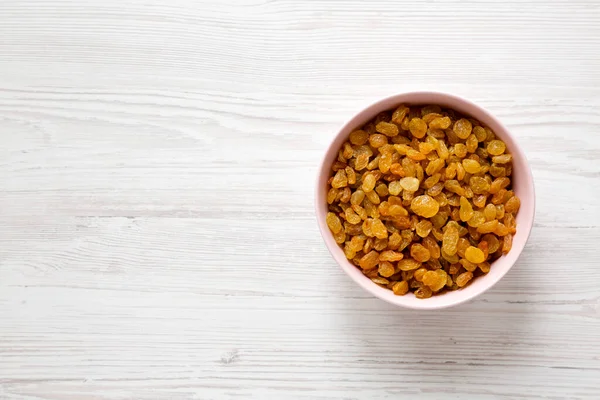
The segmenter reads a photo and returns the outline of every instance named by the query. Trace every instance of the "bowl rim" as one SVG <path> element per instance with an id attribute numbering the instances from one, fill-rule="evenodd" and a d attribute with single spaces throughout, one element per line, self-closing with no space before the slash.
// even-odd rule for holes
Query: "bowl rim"
<path id="1" fill-rule="evenodd" d="M 359 110 L 337 130 L 336 134 L 332 137 L 320 162 L 317 173 L 314 203 L 317 222 L 319 230 L 329 252 L 341 269 L 357 284 L 368 293 L 390 304 L 410 309 L 429 310 L 441 309 L 455 306 L 469 301 L 487 291 L 499 282 L 514 265 L 521 254 L 530 236 L 535 216 L 535 188 L 530 164 L 522 148 L 517 142 L 515 137 L 504 124 L 487 109 L 463 97 L 453 94 L 435 91 L 411 91 L 391 95 L 366 105 Z M 412 100 L 410 98 L 435 97 L 444 98 L 436 104 L 448 103 L 447 108 L 469 108 L 477 111 L 478 116 L 472 116 L 478 120 L 487 119 L 486 126 L 495 125 L 494 132 L 498 130 L 502 131 L 499 137 L 506 142 L 511 154 L 518 156 L 520 167 L 526 167 L 520 170 L 518 175 L 524 182 L 525 189 L 530 191 L 527 202 L 522 201 L 517 218 L 522 214 L 527 214 L 525 221 L 518 221 L 519 230 L 516 232 L 521 236 L 519 248 L 513 247 L 509 253 L 501 258 L 510 257 L 510 261 L 504 261 L 508 265 L 497 272 L 493 278 L 487 275 L 477 278 L 486 282 L 477 289 L 459 294 L 472 285 L 468 285 L 465 289 L 449 292 L 426 299 L 420 299 L 416 302 L 405 300 L 406 296 L 396 296 L 390 297 L 391 290 L 379 286 L 366 278 L 358 268 L 347 260 L 338 244 L 334 241 L 325 221 L 327 210 L 325 203 L 320 204 L 324 199 L 327 187 L 322 183 L 323 175 L 329 176 L 330 165 L 327 161 L 334 145 L 342 135 L 347 136 L 351 131 L 375 116 L 380 112 L 391 109 L 401 104 L 428 104 L 424 101 Z M 454 301 L 438 301 L 451 293 L 459 293 Z M 434 302 L 430 299 L 439 299 Z M 523 213 L 525 207 L 529 208 Z"/>

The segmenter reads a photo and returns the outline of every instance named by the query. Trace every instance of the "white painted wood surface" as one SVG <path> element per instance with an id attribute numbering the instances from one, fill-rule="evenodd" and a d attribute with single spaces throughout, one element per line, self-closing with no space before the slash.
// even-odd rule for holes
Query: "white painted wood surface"
<path id="1" fill-rule="evenodd" d="M 250 0 L 246 1 L 138 0 L 0 0 L 0 387 L 0 399 L 30 400 L 119 399 L 600 399 L 600 260 L 600 5 L 594 0 L 485 1 L 355 1 Z M 536 181 L 538 211 L 532 237 L 518 265 L 492 290 L 470 303 L 436 313 L 396 309 L 362 292 L 336 267 L 320 238 L 313 215 L 313 183 L 318 161 L 336 129 L 362 106 L 388 94 L 425 87 L 464 95 L 495 112 L 515 133 L 528 154 Z"/>

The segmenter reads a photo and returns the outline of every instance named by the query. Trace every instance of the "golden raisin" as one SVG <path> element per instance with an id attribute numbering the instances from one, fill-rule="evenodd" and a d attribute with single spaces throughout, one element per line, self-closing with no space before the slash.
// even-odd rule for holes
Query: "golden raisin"
<path id="1" fill-rule="evenodd" d="M 438 270 L 434 271 L 429 271 L 424 274 L 421 281 L 433 291 L 438 291 L 443 288 L 446 284 L 447 280 L 447 273 L 443 270 Z"/>
<path id="2" fill-rule="evenodd" d="M 431 231 L 433 226 L 432 227 L 432 222 L 426 219 L 424 219 L 419 221 L 416 226 L 416 231 L 417 235 L 423 238 L 427 237 Z"/>
<path id="3" fill-rule="evenodd" d="M 498 221 L 494 219 L 495 220 L 488 221 L 483 223 L 477 227 L 477 231 L 480 233 L 485 234 L 494 232 L 498 225 Z"/>
<path id="4" fill-rule="evenodd" d="M 345 170 L 342 169 L 337 171 L 331 183 L 332 187 L 335 188 L 341 188 L 347 186 L 348 182 Z"/>
<path id="5" fill-rule="evenodd" d="M 365 270 L 371 269 L 378 265 L 379 253 L 373 250 L 363 256 L 360 260 L 360 264 L 359 264 L 362 269 Z"/>
<path id="6" fill-rule="evenodd" d="M 395 269 L 392 263 L 388 262 L 389 261 L 384 261 L 379 264 L 378 273 L 383 277 L 387 278 L 391 276 L 395 273 Z"/>
<path id="7" fill-rule="evenodd" d="M 476 247 L 471 246 L 466 249 L 465 254 L 465 258 L 472 263 L 477 264 L 485 261 L 485 256 L 482 250 Z"/>
<path id="8" fill-rule="evenodd" d="M 505 164 L 509 163 L 512 159 L 512 156 L 509 154 L 502 154 L 504 155 L 500 155 L 492 157 L 492 162 L 496 163 L 497 164 Z"/>
<path id="9" fill-rule="evenodd" d="M 440 117 L 436 118 L 429 123 L 429 127 L 432 129 L 447 129 L 451 125 L 451 121 L 449 117 L 445 116 L 447 117 Z"/>
<path id="10" fill-rule="evenodd" d="M 444 166 L 446 162 L 442 159 L 438 158 L 430 162 L 429 163 L 426 168 L 425 171 L 427 175 L 431 176 L 435 174 L 441 170 Z"/>
<path id="11" fill-rule="evenodd" d="M 431 256 L 429 250 L 422 245 L 417 243 L 411 246 L 410 253 L 411 257 L 420 262 L 426 262 L 429 260 Z"/>
<path id="12" fill-rule="evenodd" d="M 490 184 L 484 178 L 477 176 L 472 176 L 469 182 L 470 189 L 471 188 L 475 194 L 484 194 L 489 191 L 490 187 Z"/>
<path id="13" fill-rule="evenodd" d="M 328 212 L 326 218 L 326 222 L 329 228 L 334 234 L 339 233 L 342 229 L 343 228 L 340 220 L 338 216 L 331 212 Z"/>
<path id="14" fill-rule="evenodd" d="M 497 156 L 503 154 L 506 148 L 505 143 L 499 140 L 493 140 L 488 143 L 487 148 L 487 152 L 493 156 Z"/>
<path id="15" fill-rule="evenodd" d="M 467 173 L 474 174 L 479 172 L 481 168 L 480 163 L 475 160 L 469 159 L 465 159 L 462 161 L 462 165 Z"/>
<path id="16" fill-rule="evenodd" d="M 336 233 L 334 233 L 334 239 L 338 244 L 342 244 L 344 243 L 346 239 L 346 235 L 344 231 L 342 229 L 340 232 Z"/>
<path id="17" fill-rule="evenodd" d="M 466 119 L 462 118 L 455 122 L 453 129 L 454 133 L 461 139 L 466 139 L 471 133 L 472 129 L 472 125 L 470 121 Z"/>
<path id="18" fill-rule="evenodd" d="M 346 209 L 345 214 L 346 220 L 352 224 L 357 224 L 362 222 L 361 217 L 350 207 Z"/>
<path id="19" fill-rule="evenodd" d="M 457 143 L 454 147 L 454 154 L 458 157 L 462 159 L 462 158 L 466 157 L 467 153 L 467 149 L 465 145 L 461 143 Z"/>
<path id="20" fill-rule="evenodd" d="M 504 235 L 502 250 L 503 253 L 506 254 L 511 250 L 512 246 L 512 236 L 513 235 L 509 234 L 505 236 Z"/>
<path id="21" fill-rule="evenodd" d="M 420 267 L 421 263 L 411 258 L 404 258 L 398 262 L 398 267 L 401 271 L 405 271 L 414 270 Z"/>
<path id="22" fill-rule="evenodd" d="M 381 121 L 376 126 L 376 131 L 385 135 L 389 137 L 391 137 L 395 136 L 399 134 L 399 131 L 398 126 L 392 123 Z"/>
<path id="23" fill-rule="evenodd" d="M 386 136 L 381 134 L 373 134 L 369 136 L 369 144 L 374 148 L 378 148 L 388 143 L 388 140 Z"/>
<path id="24" fill-rule="evenodd" d="M 373 233 L 374 236 L 380 239 L 383 239 L 388 237 L 388 233 L 386 228 L 382 221 L 378 219 L 374 219 L 372 225 L 371 229 Z"/>
<path id="25" fill-rule="evenodd" d="M 480 208 L 484 207 L 487 199 L 487 196 L 483 194 L 482 195 L 478 195 L 474 196 L 473 200 L 473 204 L 477 207 Z"/>
<path id="26" fill-rule="evenodd" d="M 513 195 L 505 204 L 505 212 L 510 213 L 516 213 L 520 207 L 520 201 L 518 197 L 514 196 Z"/>
<path id="27" fill-rule="evenodd" d="M 403 295 L 407 293 L 409 289 L 408 284 L 406 281 L 401 281 L 396 283 L 392 286 L 392 290 L 395 295 Z"/>
<path id="28" fill-rule="evenodd" d="M 405 177 L 400 180 L 400 184 L 404 190 L 412 192 L 416 192 L 418 190 L 419 186 L 419 181 L 417 178 L 411 177 Z"/>
<path id="29" fill-rule="evenodd" d="M 335 200 L 336 199 L 338 194 L 338 190 L 335 188 L 330 188 L 327 195 L 327 202 L 328 204 L 332 204 Z"/>
<path id="30" fill-rule="evenodd" d="M 388 280 L 385 278 L 377 277 L 375 277 L 371 279 L 373 282 L 379 285 L 383 285 L 384 286 L 389 284 L 389 280 Z"/>
<path id="31" fill-rule="evenodd" d="M 497 210 L 495 206 L 493 204 L 490 204 L 486 205 L 483 211 L 484 216 L 487 222 L 495 219 L 496 217 Z"/>
<path id="32" fill-rule="evenodd" d="M 387 250 L 380 253 L 379 260 L 380 261 L 389 261 L 394 262 L 402 260 L 405 256 L 403 254 L 392 250 Z M 390 236 L 390 240 L 392 239 Z"/>
<path id="33" fill-rule="evenodd" d="M 370 173 L 368 173 L 363 176 L 362 189 L 365 193 L 371 192 L 375 187 L 376 181 L 376 179 L 374 175 Z"/>
<path id="34" fill-rule="evenodd" d="M 363 130 L 356 130 L 351 133 L 349 137 L 350 142 L 355 145 L 363 145 L 368 142 L 368 137 L 369 137 L 368 133 Z"/>
<path id="35" fill-rule="evenodd" d="M 426 134 L 427 130 L 427 124 L 420 118 L 412 118 L 410 121 L 409 125 L 409 129 L 411 133 L 414 137 L 419 139 L 423 138 Z"/>
<path id="36" fill-rule="evenodd" d="M 477 150 L 478 144 L 477 137 L 476 139 L 475 135 L 470 135 L 467 139 L 465 143 L 467 150 L 469 153 L 473 153 Z"/>
<path id="37" fill-rule="evenodd" d="M 487 134 L 484 128 L 480 126 L 475 126 L 473 129 L 473 133 L 479 142 L 482 142 L 486 140 Z"/>
<path id="38" fill-rule="evenodd" d="M 408 113 L 409 112 L 409 108 L 408 107 L 404 105 L 400 105 L 393 113 L 391 119 L 393 123 L 400 125 L 403 121 L 405 117 Z"/>
<path id="39" fill-rule="evenodd" d="M 397 196 L 402 190 L 402 186 L 400 182 L 401 181 L 393 181 L 388 184 L 388 190 L 390 195 Z"/>
<path id="40" fill-rule="evenodd" d="M 476 270 L 478 266 L 469 261 L 465 259 L 461 259 L 459 262 L 463 267 L 466 270 L 472 272 Z"/>
<path id="41" fill-rule="evenodd" d="M 414 198 L 411 202 L 411 209 L 414 213 L 418 215 L 426 218 L 430 218 L 437 214 L 439 209 L 439 205 L 437 201 L 428 195 L 422 195 Z"/>
<path id="42" fill-rule="evenodd" d="M 460 199 L 460 219 L 465 222 L 470 220 L 473 216 L 474 212 L 471 204 L 466 198 L 461 196 Z"/>
<path id="43" fill-rule="evenodd" d="M 510 179 L 506 177 L 498 177 L 491 183 L 489 191 L 492 194 L 498 193 L 500 190 L 506 187 L 510 184 Z"/>
<path id="44" fill-rule="evenodd" d="M 443 240 L 442 251 L 446 252 L 449 255 L 454 255 L 457 251 L 457 247 L 459 236 L 457 228 L 453 226 L 448 226 L 445 231 L 443 236 Z"/>
<path id="45" fill-rule="evenodd" d="M 458 286 L 459 287 L 463 287 L 469 283 L 473 277 L 473 273 L 469 271 L 466 271 L 458 276 L 455 280 L 455 282 Z"/>
<path id="46" fill-rule="evenodd" d="M 424 285 L 416 290 L 415 293 L 414 292 L 416 298 L 423 299 L 431 297 L 433 293 L 431 289 L 428 286 Z"/>

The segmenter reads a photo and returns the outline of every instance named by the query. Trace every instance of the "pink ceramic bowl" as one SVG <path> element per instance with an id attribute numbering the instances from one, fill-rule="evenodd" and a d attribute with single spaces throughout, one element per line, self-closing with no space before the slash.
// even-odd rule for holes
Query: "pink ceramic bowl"
<path id="1" fill-rule="evenodd" d="M 317 182 L 315 205 L 318 224 L 325 242 L 331 254 L 344 271 L 360 286 L 368 292 L 381 299 L 395 305 L 416 309 L 439 309 L 456 305 L 467 301 L 486 291 L 499 281 L 515 263 L 523 250 L 532 228 L 535 210 L 535 198 L 532 174 L 525 155 L 514 138 L 500 121 L 484 109 L 469 101 L 458 96 L 434 92 L 411 92 L 388 97 L 369 106 L 360 112 L 341 128 L 329 146 L 320 166 Z M 418 299 L 411 293 L 401 296 L 394 295 L 392 291 L 377 285 L 368 278 L 355 266 L 347 260 L 342 250 L 335 241 L 325 221 L 327 210 L 326 196 L 327 192 L 327 181 L 332 174 L 330 168 L 336 157 L 338 151 L 351 132 L 375 116 L 380 112 L 394 108 L 402 103 L 407 104 L 439 104 L 471 116 L 491 128 L 499 138 L 505 142 L 509 151 L 513 156 L 513 189 L 521 201 L 521 206 L 516 218 L 517 232 L 514 237 L 511 251 L 493 263 L 489 274 L 476 278 L 469 286 L 456 291 L 452 291 L 426 299 Z"/>

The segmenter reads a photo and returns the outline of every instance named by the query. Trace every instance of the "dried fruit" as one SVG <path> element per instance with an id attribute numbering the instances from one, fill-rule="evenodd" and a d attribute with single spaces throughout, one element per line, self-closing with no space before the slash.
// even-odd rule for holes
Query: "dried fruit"
<path id="1" fill-rule="evenodd" d="M 335 234 L 340 232 L 343 228 L 340 220 L 338 216 L 331 212 L 328 212 L 326 218 L 326 222 L 330 230 Z"/>
<path id="2" fill-rule="evenodd" d="M 439 203 L 429 195 L 422 195 L 414 198 L 411 202 L 411 209 L 414 213 L 418 215 L 426 218 L 430 218 L 437 214 L 439 210 Z"/>
<path id="3" fill-rule="evenodd" d="M 399 105 L 395 110 L 379 113 L 375 118 L 350 133 L 348 140 L 342 144 L 332 165 L 326 196 L 327 209 L 326 224 L 348 260 L 361 269 L 374 283 L 401 295 L 412 291 L 417 298 L 427 298 L 446 290 L 456 290 L 467 285 L 475 277 L 489 272 L 497 258 L 511 249 L 513 236 L 517 230 L 516 216 L 521 202 L 512 189 L 512 157 L 504 144 L 491 129 L 468 117 L 436 105 L 416 106 Z"/>
<path id="4" fill-rule="evenodd" d="M 404 257 L 403 253 L 398 252 L 391 250 L 387 250 L 380 253 L 379 260 L 380 261 L 389 261 L 394 262 L 402 260 Z M 390 239 L 391 241 L 391 236 Z"/>
<path id="5" fill-rule="evenodd" d="M 474 153 L 477 149 L 478 145 L 477 137 L 476 139 L 475 135 L 470 135 L 465 142 L 466 147 L 468 152 L 470 153 Z"/>
<path id="6" fill-rule="evenodd" d="M 466 139 L 471 133 L 472 129 L 472 125 L 470 121 L 464 118 L 462 118 L 455 122 L 453 129 L 453 132 L 461 139 Z"/>
<path id="7" fill-rule="evenodd" d="M 403 295 L 407 293 L 409 289 L 408 284 L 409 283 L 405 281 L 401 281 L 396 283 L 392 286 L 392 290 L 395 295 Z"/>
<path id="8" fill-rule="evenodd" d="M 332 204 L 335 200 L 336 199 L 338 194 L 338 190 L 335 188 L 330 188 L 327 195 L 327 202 L 328 204 Z"/>
<path id="9" fill-rule="evenodd" d="M 429 260 L 431 256 L 429 250 L 422 245 L 417 243 L 411 246 L 410 253 L 411 257 L 420 262 L 426 262 Z"/>
<path id="10" fill-rule="evenodd" d="M 501 155 L 492 157 L 492 162 L 498 164 L 505 164 L 509 163 L 512 159 L 512 156 L 509 154 L 505 154 Z"/>
<path id="11" fill-rule="evenodd" d="M 418 222 L 416 226 L 416 231 L 417 235 L 423 238 L 427 237 L 431 231 L 433 226 L 431 221 L 424 219 Z"/>
<path id="12" fill-rule="evenodd" d="M 400 105 L 393 113 L 391 119 L 393 123 L 400 125 L 403 121 L 405 117 L 409 112 L 409 108 L 408 107 L 404 105 Z"/>
<path id="13" fill-rule="evenodd" d="M 427 166 L 425 170 L 426 174 L 430 176 L 434 175 L 435 174 L 441 170 L 444 166 L 446 162 L 442 159 L 437 158 L 439 159 L 432 160 Z"/>
<path id="14" fill-rule="evenodd" d="M 481 167 L 479 162 L 475 160 L 469 159 L 465 159 L 462 161 L 462 165 L 464 169 L 467 173 L 474 174 L 478 173 L 480 171 Z M 463 179 L 459 177 L 459 180 Z"/>
<path id="15" fill-rule="evenodd" d="M 433 292 L 432 291 L 428 286 L 424 285 L 416 290 L 414 293 L 416 298 L 423 299 L 428 298 L 432 296 Z"/>
<path id="16" fill-rule="evenodd" d="M 349 223 L 353 224 L 357 224 L 362 222 L 362 220 L 360 216 L 353 210 L 354 209 L 350 207 L 346 209 L 345 214 L 346 219 Z"/>
<path id="17" fill-rule="evenodd" d="M 388 191 L 390 195 L 397 196 L 402 190 L 402 186 L 400 182 L 401 181 L 392 181 L 394 182 L 390 182 L 388 186 Z"/>
<path id="18" fill-rule="evenodd" d="M 392 123 L 381 121 L 376 126 L 376 131 L 385 135 L 389 137 L 391 137 L 395 136 L 399 134 L 399 131 L 398 126 Z"/>
<path id="19" fill-rule="evenodd" d="M 493 140 L 488 143 L 487 147 L 487 151 L 490 155 L 497 156 L 503 154 L 506 148 L 505 143 L 499 140 Z"/>
<path id="20" fill-rule="evenodd" d="M 447 280 L 447 274 L 444 270 L 441 269 L 433 271 L 428 271 L 423 275 L 422 280 L 423 284 L 429 287 L 434 292 L 441 290 L 446 284 Z"/>
<path id="21" fill-rule="evenodd" d="M 363 130 L 356 130 L 351 133 L 349 137 L 350 142 L 354 145 L 363 145 L 368 142 L 368 137 L 369 137 L 368 133 Z"/>
<path id="22" fill-rule="evenodd" d="M 475 126 L 473 129 L 473 133 L 478 141 L 478 142 L 482 142 L 486 140 L 487 134 L 484 128 L 480 126 Z"/>
<path id="23" fill-rule="evenodd" d="M 400 184 L 403 189 L 407 191 L 414 192 L 418 191 L 419 185 L 419 181 L 417 178 L 411 177 L 405 177 L 400 180 Z"/>
<path id="24" fill-rule="evenodd" d="M 467 149 L 465 145 L 461 143 L 457 143 L 454 147 L 454 154 L 458 157 L 462 159 L 462 158 L 466 157 L 467 153 Z"/>
<path id="25" fill-rule="evenodd" d="M 467 223 L 470 227 L 476 228 L 486 222 L 486 220 L 483 213 L 479 211 L 475 211 L 472 216 Z"/>
<path id="26" fill-rule="evenodd" d="M 446 116 L 447 117 L 440 117 L 436 118 L 429 123 L 429 127 L 432 129 L 448 129 L 451 124 L 451 120 L 450 118 Z"/>
<path id="27" fill-rule="evenodd" d="M 484 207 L 487 200 L 487 196 L 482 194 L 483 195 L 477 195 L 473 197 L 473 203 L 476 207 L 480 208 Z"/>
<path id="28" fill-rule="evenodd" d="M 465 222 L 470 220 L 473 216 L 474 212 L 471 203 L 464 197 L 460 197 L 460 209 L 459 213 L 461 221 Z"/>
<path id="29" fill-rule="evenodd" d="M 406 258 L 398 262 L 398 267 L 401 271 L 405 271 L 414 270 L 420 267 L 421 263 L 411 258 Z"/>
<path id="30" fill-rule="evenodd" d="M 442 251 L 448 254 L 448 255 L 452 255 L 456 254 L 457 250 L 458 239 L 459 239 L 458 229 L 451 225 L 446 228 L 443 236 L 443 240 Z"/>
<path id="31" fill-rule="evenodd" d="M 340 232 L 336 233 L 333 234 L 334 240 L 339 244 L 343 244 L 345 241 L 346 237 L 346 233 L 342 230 Z"/>
<path id="32" fill-rule="evenodd" d="M 458 287 L 462 287 L 466 286 L 473 277 L 473 273 L 469 271 L 466 271 L 458 276 L 455 280 L 455 284 L 456 283 Z"/>
<path id="33" fill-rule="evenodd" d="M 388 280 L 385 278 L 377 277 L 375 277 L 371 279 L 376 284 L 384 286 L 389 284 L 389 280 Z"/>
<path id="34" fill-rule="evenodd" d="M 504 235 L 502 250 L 503 254 L 506 254 L 511 250 L 512 246 L 512 236 L 513 235 L 509 234 L 505 236 Z"/>
<path id="35" fill-rule="evenodd" d="M 513 196 L 506 202 L 504 207 L 506 213 L 515 213 L 519 210 L 520 206 L 520 201 L 518 197 L 514 196 Z"/>
<path id="36" fill-rule="evenodd" d="M 378 219 L 373 219 L 371 230 L 374 236 L 380 239 L 383 239 L 388 237 L 388 233 L 386 228 L 382 221 Z"/>
<path id="37" fill-rule="evenodd" d="M 368 173 L 363 176 L 362 188 L 365 193 L 371 192 L 374 188 L 376 184 L 376 179 L 374 175 L 370 173 Z"/>
<path id="38" fill-rule="evenodd" d="M 461 259 L 459 262 L 463 267 L 466 270 L 472 272 L 476 270 L 478 266 L 469 261 L 465 259 Z"/>
<path id="39" fill-rule="evenodd" d="M 465 258 L 472 263 L 477 264 L 485 261 L 485 256 L 482 250 L 476 247 L 471 246 L 466 249 L 465 254 Z"/>
<path id="40" fill-rule="evenodd" d="M 489 253 L 494 253 L 499 249 L 500 245 L 500 243 L 498 239 L 495 235 L 491 234 L 485 234 L 481 239 L 486 242 L 487 242 L 488 246 L 488 249 Z"/>
<path id="41" fill-rule="evenodd" d="M 496 217 L 497 210 L 495 206 L 493 204 L 490 204 L 486 205 L 483 211 L 484 216 L 487 222 L 495 219 Z"/>
<path id="42" fill-rule="evenodd" d="M 362 269 L 365 270 L 371 269 L 378 265 L 379 253 L 373 250 L 366 254 L 360 259 L 359 264 Z"/>
<path id="43" fill-rule="evenodd" d="M 387 261 L 383 261 L 385 262 L 380 262 L 378 270 L 379 275 L 383 277 L 387 278 L 391 276 L 395 273 L 395 269 L 392 263 L 391 263 Z"/>
<path id="44" fill-rule="evenodd" d="M 412 118 L 410 121 L 409 125 L 409 129 L 412 135 L 417 138 L 419 139 L 423 138 L 426 134 L 427 130 L 427 124 L 420 118 Z"/>
<path id="45" fill-rule="evenodd" d="M 485 179 L 481 177 L 477 176 L 474 176 L 470 178 L 469 185 L 475 194 L 484 194 L 490 191 L 490 183 Z"/>
<path id="46" fill-rule="evenodd" d="M 333 179 L 330 185 L 334 188 L 339 188 L 347 186 L 348 182 L 345 170 L 338 170 Z"/>

